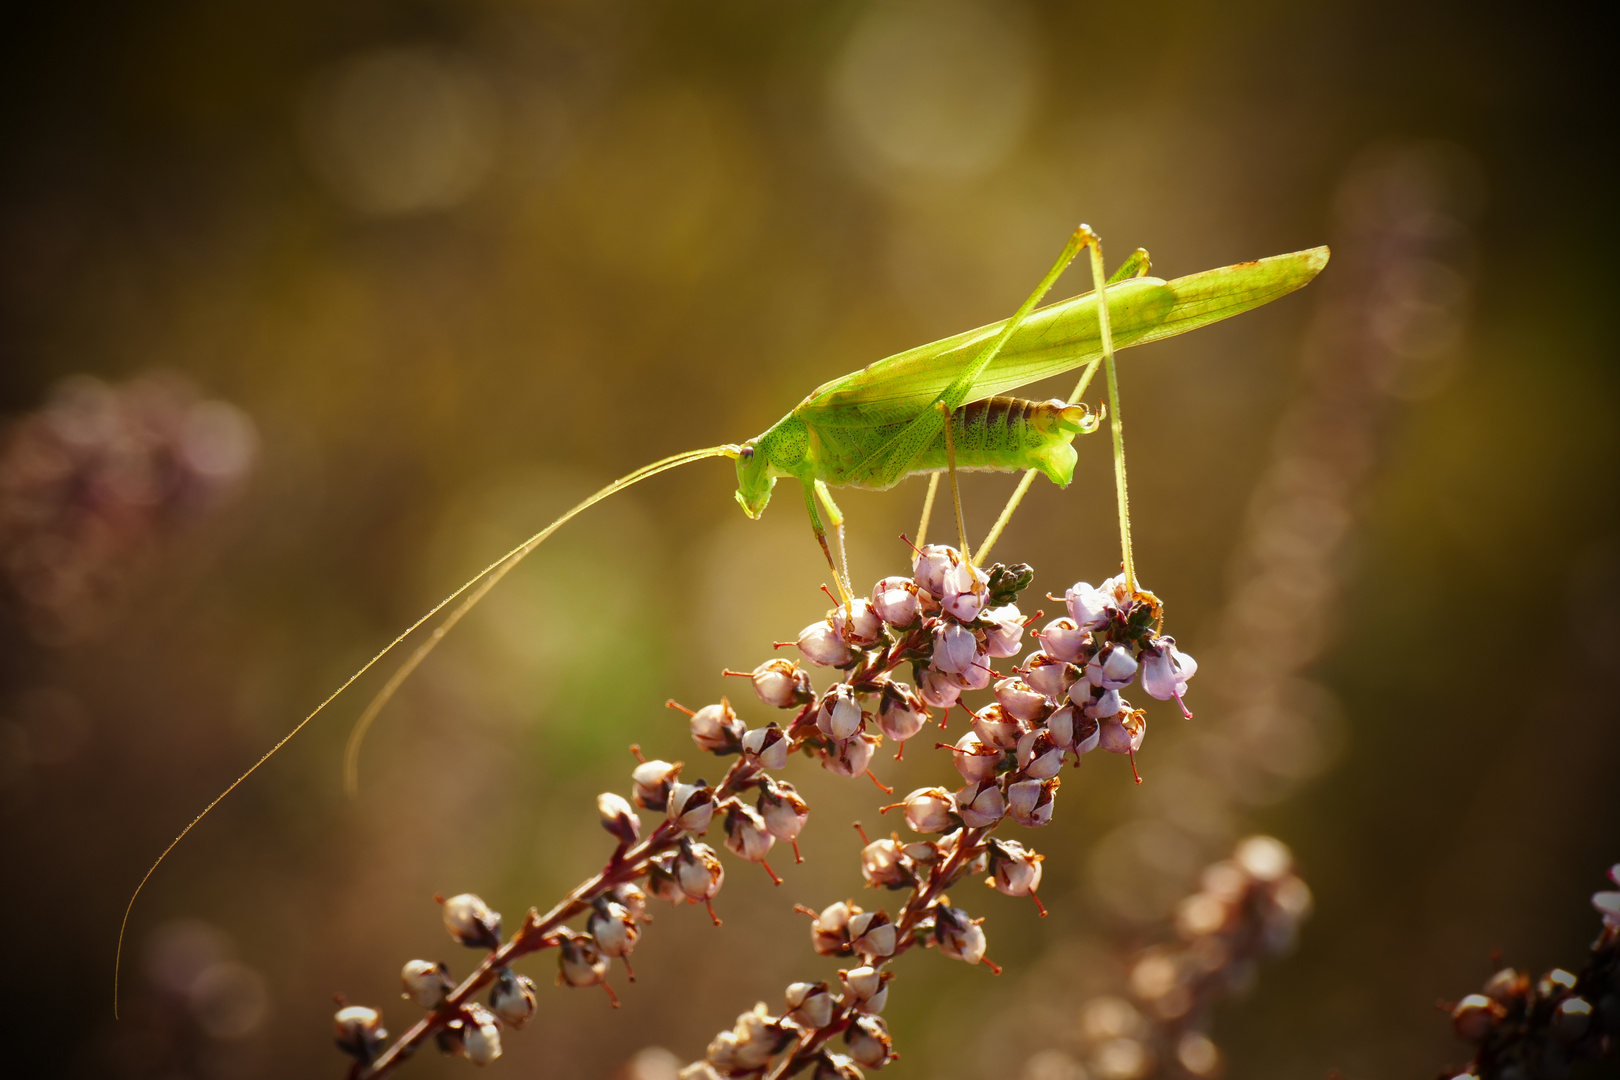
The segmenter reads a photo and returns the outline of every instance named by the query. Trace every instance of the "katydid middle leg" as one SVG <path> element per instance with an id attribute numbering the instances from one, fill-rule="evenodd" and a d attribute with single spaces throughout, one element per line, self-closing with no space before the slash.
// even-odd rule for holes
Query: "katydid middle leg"
<path id="1" fill-rule="evenodd" d="M 816 505 L 817 489 L 821 483 L 807 478 L 801 480 L 806 505 L 814 535 L 823 551 L 839 590 L 841 599 L 847 604 L 852 600 L 851 593 L 835 559 L 827 539 L 826 532 Z M 837 521 L 838 527 L 842 527 L 841 514 Z"/>

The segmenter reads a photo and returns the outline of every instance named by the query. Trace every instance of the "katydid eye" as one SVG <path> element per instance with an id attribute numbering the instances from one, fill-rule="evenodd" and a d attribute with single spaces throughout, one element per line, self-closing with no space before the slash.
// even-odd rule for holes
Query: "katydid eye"
<path id="1" fill-rule="evenodd" d="M 740 455 L 743 460 L 751 460 L 754 455 L 754 448 L 750 446 L 745 446 L 741 448 Z"/>

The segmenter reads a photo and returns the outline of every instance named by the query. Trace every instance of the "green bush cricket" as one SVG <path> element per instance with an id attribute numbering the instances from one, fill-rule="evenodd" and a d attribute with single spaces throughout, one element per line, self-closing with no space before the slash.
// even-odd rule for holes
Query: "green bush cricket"
<path id="1" fill-rule="evenodd" d="M 417 620 L 362 666 L 187 824 L 142 877 L 125 910 L 115 961 L 115 1016 L 122 941 L 134 903 L 154 871 L 198 822 L 356 681 L 453 601 L 461 600 L 382 687 L 357 720 L 345 754 L 345 787 L 356 794 L 358 751 L 371 723 L 395 692 L 454 626 L 508 573 L 563 525 L 594 504 L 658 473 L 715 456 L 735 459 L 738 479 L 736 498 L 751 519 L 761 515 L 779 478 L 792 477 L 800 483 L 812 527 L 845 600 L 850 599 L 848 569 L 834 560 L 817 503 L 842 537 L 843 517 L 829 493 L 832 486 L 888 489 L 914 473 L 930 472 L 924 529 L 940 472 L 958 469 L 1026 473 L 977 554 L 985 557 L 1038 472 L 1064 487 L 1075 469 L 1074 435 L 1096 430 L 1101 418 L 1078 403 L 1100 363 L 1106 371 L 1124 566 L 1127 582 L 1135 587 L 1114 350 L 1171 337 L 1258 307 L 1306 285 L 1325 265 L 1330 254 L 1324 246 L 1167 280 L 1148 276 L 1149 256 L 1140 248 L 1110 277 L 1106 277 L 1099 237 L 1084 224 L 1075 231 L 1054 266 L 1011 318 L 902 352 L 822 385 L 764 433 L 746 441 L 676 454 L 642 467 L 595 493 L 489 565 Z M 1089 248 L 1094 291 L 1040 308 L 1036 307 L 1081 250 Z M 1068 401 L 1034 402 L 1000 395 L 1019 386 L 1085 366 Z M 958 495 L 955 512 L 963 557 L 970 557 Z"/>

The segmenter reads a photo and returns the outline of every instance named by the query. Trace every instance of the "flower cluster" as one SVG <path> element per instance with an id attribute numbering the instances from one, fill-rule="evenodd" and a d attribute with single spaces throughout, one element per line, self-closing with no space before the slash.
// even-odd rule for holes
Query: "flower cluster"
<path id="1" fill-rule="evenodd" d="M 1620 892 L 1602 891 L 1591 897 L 1603 925 L 1586 964 L 1578 974 L 1557 967 L 1536 980 L 1510 967 L 1498 971 L 1487 980 L 1479 993 L 1467 995 L 1450 1010 L 1454 1029 L 1460 1037 L 1478 1046 L 1474 1059 L 1456 1075 L 1455 1080 L 1529 1080 L 1533 1077 L 1564 1077 L 1580 1059 L 1607 1057 L 1620 1037 Z M 1610 881 L 1620 887 L 1619 863 L 1609 870 Z"/>

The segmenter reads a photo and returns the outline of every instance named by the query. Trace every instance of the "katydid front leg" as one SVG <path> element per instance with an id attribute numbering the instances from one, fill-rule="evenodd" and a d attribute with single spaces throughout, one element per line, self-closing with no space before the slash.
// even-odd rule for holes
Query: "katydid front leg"
<path id="1" fill-rule="evenodd" d="M 801 476 L 800 480 L 813 532 L 825 556 L 839 590 L 841 598 L 846 605 L 852 602 L 852 594 L 835 560 L 826 536 L 826 532 L 816 505 L 818 488 L 825 490 L 825 485 L 820 480 L 813 480 L 807 476 Z M 840 531 L 840 545 L 842 549 L 842 515 L 838 514 L 834 519 L 835 525 Z M 830 516 L 837 509 L 828 498 Z"/>

